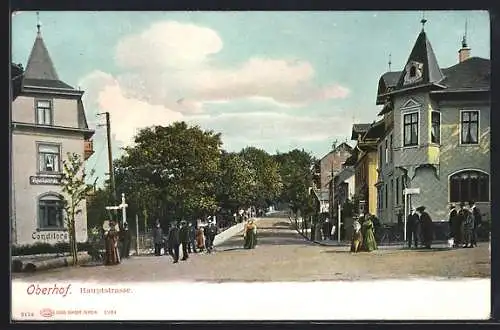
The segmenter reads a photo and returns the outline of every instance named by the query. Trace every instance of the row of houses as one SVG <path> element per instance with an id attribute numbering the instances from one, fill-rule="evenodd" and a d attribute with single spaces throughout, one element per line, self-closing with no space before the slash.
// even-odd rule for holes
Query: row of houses
<path id="1" fill-rule="evenodd" d="M 490 216 L 490 60 L 472 56 L 465 36 L 458 54 L 458 63 L 448 68 L 440 67 L 424 28 L 423 27 L 402 70 L 385 73 L 379 78 L 376 101 L 379 111 L 373 123 L 353 123 L 351 139 L 356 145 L 352 148 L 346 143 L 341 144 L 320 160 L 317 167 L 319 173 L 316 185 L 318 191 L 328 191 L 328 208 L 331 217 L 336 217 L 339 204 L 343 208 L 348 200 L 355 203 L 357 212 L 374 214 L 384 223 L 395 223 L 402 220 L 411 207 L 425 206 L 434 221 L 447 220 L 449 204 L 474 201 L 486 217 Z"/>

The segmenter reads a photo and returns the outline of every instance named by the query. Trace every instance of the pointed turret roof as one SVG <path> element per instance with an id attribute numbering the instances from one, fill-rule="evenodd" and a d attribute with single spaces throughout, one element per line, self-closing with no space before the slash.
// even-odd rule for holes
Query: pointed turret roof
<path id="1" fill-rule="evenodd" d="M 74 90 L 73 87 L 61 81 L 58 76 L 55 68 L 38 26 L 38 30 L 36 38 L 29 57 L 24 76 L 23 86 L 28 86 L 45 88 L 68 89 Z"/>
<path id="2" fill-rule="evenodd" d="M 415 87 L 419 85 L 439 84 L 445 77 L 439 66 L 430 42 L 423 28 L 416 41 L 401 75 L 396 86 L 396 89 L 400 89 L 410 87 Z M 410 84 L 404 84 L 406 73 L 412 63 L 418 63 L 422 64 L 422 78 Z"/>

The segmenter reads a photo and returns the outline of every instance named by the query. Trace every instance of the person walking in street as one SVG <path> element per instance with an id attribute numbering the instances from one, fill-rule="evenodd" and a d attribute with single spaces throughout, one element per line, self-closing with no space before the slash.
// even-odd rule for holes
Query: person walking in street
<path id="1" fill-rule="evenodd" d="M 205 249 L 205 240 L 204 229 L 202 226 L 198 226 L 196 230 L 196 240 L 198 251 L 203 252 Z"/>
<path id="2" fill-rule="evenodd" d="M 407 217 L 407 225 L 406 223 L 407 229 L 407 235 L 408 247 L 411 248 L 412 246 L 412 242 L 414 243 L 414 247 L 418 249 L 418 233 L 419 217 L 416 213 L 416 209 L 412 207 L 410 213 Z"/>
<path id="3" fill-rule="evenodd" d="M 164 235 L 159 220 L 156 220 L 156 225 L 153 231 L 153 236 L 154 252 L 155 256 L 160 256 L 161 254 L 161 249 L 163 245 L 163 237 Z"/>
<path id="4" fill-rule="evenodd" d="M 377 250 L 377 245 L 374 234 L 374 227 L 372 217 L 370 214 L 368 214 L 364 216 L 364 220 L 362 224 L 362 228 L 364 228 L 364 235 L 361 236 L 363 237 L 362 244 L 362 250 L 367 252 L 371 252 L 372 251 Z"/>
<path id="5" fill-rule="evenodd" d="M 247 249 L 251 249 L 255 248 L 256 244 L 256 226 L 253 220 L 249 220 L 245 226 L 244 233 L 244 248 Z"/>
<path id="6" fill-rule="evenodd" d="M 330 226 L 329 219 L 330 218 L 326 217 L 322 225 L 322 235 L 323 240 L 331 239 L 330 238 Z"/>
<path id="7" fill-rule="evenodd" d="M 208 224 L 206 232 L 206 247 L 208 252 L 210 253 L 214 250 L 214 246 L 213 244 L 218 231 L 216 225 L 213 220 L 214 219 L 210 219 Z"/>
<path id="8" fill-rule="evenodd" d="M 461 202 L 459 206 L 459 209 L 457 213 L 456 226 L 456 234 L 455 245 L 458 247 L 463 246 L 465 238 L 464 227 L 465 220 L 468 212 L 465 208 L 465 202 Z"/>
<path id="9" fill-rule="evenodd" d="M 186 221 L 182 220 L 184 221 L 181 221 L 181 225 L 179 231 L 179 239 L 182 246 L 182 256 L 181 260 L 184 261 L 188 259 L 189 257 L 188 251 L 189 241 L 189 230 Z"/>
<path id="10" fill-rule="evenodd" d="M 472 235 L 472 245 L 477 248 L 477 232 L 479 227 L 481 227 L 482 222 L 482 218 L 480 210 L 476 206 L 474 201 L 470 201 L 469 204 L 470 210 L 474 219 L 474 223 Z"/>
<path id="11" fill-rule="evenodd" d="M 453 241 L 453 243 L 452 247 L 457 247 L 458 237 L 459 228 L 458 225 L 459 223 L 458 212 L 456 209 L 455 204 L 451 203 L 449 210 L 449 227 L 450 237 Z"/>
<path id="12" fill-rule="evenodd" d="M 120 232 L 121 236 L 120 238 L 122 242 L 122 247 L 120 250 L 120 256 L 122 259 L 125 258 L 129 258 L 130 254 L 131 234 L 129 230 L 129 227 L 127 222 L 123 223 L 123 228 Z"/>
<path id="13" fill-rule="evenodd" d="M 474 217 L 472 211 L 466 206 L 465 205 L 463 209 L 464 223 L 464 243 L 463 248 L 472 248 L 474 247 L 473 243 L 474 221 Z"/>
<path id="14" fill-rule="evenodd" d="M 432 244 L 433 234 L 433 224 L 432 220 L 430 216 L 426 211 L 425 213 L 425 206 L 421 206 L 416 209 L 417 213 L 418 212 L 420 220 L 422 232 L 422 236 L 423 244 L 424 245 L 426 249 L 430 249 Z"/>
<path id="15" fill-rule="evenodd" d="M 357 219 L 356 218 L 353 222 L 353 232 L 351 242 L 351 247 L 350 251 L 354 253 L 355 253 L 359 252 L 363 239 L 361 232 L 361 225 Z"/>
<path id="16" fill-rule="evenodd" d="M 120 263 L 120 257 L 118 249 L 119 227 L 117 223 L 112 220 L 110 221 L 105 221 L 104 226 L 103 224 L 105 243 L 105 252 L 104 265 L 116 265 Z"/>
<path id="17" fill-rule="evenodd" d="M 189 241 L 188 248 L 188 253 L 197 253 L 196 242 L 196 227 L 190 222 L 189 221 L 188 228 Z"/>
<path id="18" fill-rule="evenodd" d="M 173 223 L 172 221 L 168 234 L 167 239 L 169 247 L 169 254 L 172 255 L 173 259 L 173 263 L 177 263 L 179 260 L 179 250 L 180 244 L 179 229 L 174 221 Z"/>

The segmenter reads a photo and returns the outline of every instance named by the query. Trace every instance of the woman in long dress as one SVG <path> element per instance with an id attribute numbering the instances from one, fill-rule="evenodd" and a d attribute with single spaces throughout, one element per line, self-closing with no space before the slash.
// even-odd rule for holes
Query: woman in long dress
<path id="1" fill-rule="evenodd" d="M 198 250 L 202 252 L 205 248 L 205 238 L 204 231 L 203 227 L 199 226 L 196 230 L 196 243 Z"/>
<path id="2" fill-rule="evenodd" d="M 354 220 L 353 225 L 353 231 L 351 243 L 351 249 L 350 251 L 355 253 L 359 251 L 363 241 L 363 237 L 361 233 L 361 224 L 356 220 Z"/>
<path id="3" fill-rule="evenodd" d="M 120 258 L 118 248 L 119 229 L 117 224 L 113 221 L 110 221 L 104 225 L 105 247 L 106 252 L 104 262 L 105 265 L 116 265 L 120 263 Z"/>
<path id="4" fill-rule="evenodd" d="M 364 233 L 363 238 L 362 247 L 363 245 L 363 251 L 369 252 L 373 251 L 377 249 L 377 246 L 374 234 L 374 225 L 371 216 L 366 216 L 364 221 L 362 225 Z"/>
<path id="5" fill-rule="evenodd" d="M 247 249 L 251 249 L 255 248 L 256 242 L 256 233 L 257 229 L 255 223 L 251 220 L 245 225 L 244 234 L 244 248 Z"/>

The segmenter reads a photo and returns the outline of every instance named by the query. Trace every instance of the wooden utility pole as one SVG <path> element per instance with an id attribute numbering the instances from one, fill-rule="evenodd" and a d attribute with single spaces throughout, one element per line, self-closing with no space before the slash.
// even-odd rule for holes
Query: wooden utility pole
<path id="1" fill-rule="evenodd" d="M 115 179 L 114 175 L 113 162 L 112 154 L 111 135 L 110 120 L 110 116 L 109 112 L 104 112 L 106 113 L 99 113 L 99 115 L 105 115 L 106 120 L 106 124 L 104 125 L 98 125 L 101 126 L 106 126 L 107 136 L 108 159 L 108 169 L 110 181 L 111 195 L 113 202 L 117 202 L 116 192 Z"/>

